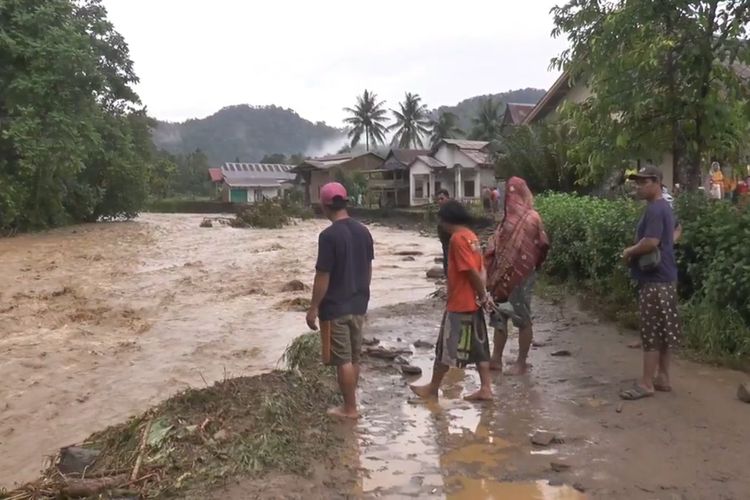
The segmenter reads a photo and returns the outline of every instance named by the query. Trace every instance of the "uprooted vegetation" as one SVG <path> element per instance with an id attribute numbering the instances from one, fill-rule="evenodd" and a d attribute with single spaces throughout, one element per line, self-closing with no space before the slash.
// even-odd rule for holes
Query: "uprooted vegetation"
<path id="1" fill-rule="evenodd" d="M 289 368 L 258 376 L 228 379 L 204 389 L 191 389 L 179 394 L 141 415 L 92 435 L 78 447 L 90 460 L 71 471 L 63 449 L 40 479 L 11 492 L 0 491 L 0 498 L 18 500 L 37 499 L 117 497 L 138 498 L 204 498 L 233 479 L 244 477 L 260 477 L 270 471 L 305 475 L 312 465 L 332 456 L 341 437 L 337 435 L 332 421 L 326 417 L 326 407 L 336 402 L 335 382 L 330 372 L 319 364 L 320 343 L 318 334 L 307 334 L 296 339 L 286 350 L 285 359 Z"/>
<path id="2" fill-rule="evenodd" d="M 249 205 L 238 214 L 231 224 L 235 227 L 247 227 L 271 229 L 279 229 L 291 223 L 295 219 L 301 219 L 305 220 L 312 217 L 312 211 L 288 200 L 266 200 Z"/>

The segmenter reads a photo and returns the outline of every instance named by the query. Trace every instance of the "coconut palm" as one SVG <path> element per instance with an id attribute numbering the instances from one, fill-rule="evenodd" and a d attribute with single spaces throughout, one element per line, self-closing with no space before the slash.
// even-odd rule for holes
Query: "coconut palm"
<path id="1" fill-rule="evenodd" d="M 453 112 L 442 112 L 437 119 L 430 120 L 429 126 L 431 130 L 430 142 L 433 147 L 437 145 L 443 138 L 452 139 L 463 137 L 464 133 L 458 126 L 458 118 Z"/>
<path id="2" fill-rule="evenodd" d="M 478 115 L 472 120 L 473 126 L 470 136 L 472 140 L 494 141 L 499 140 L 502 121 L 502 102 L 496 101 L 490 96 L 488 99 L 484 100 L 480 106 Z"/>
<path id="3" fill-rule="evenodd" d="M 369 153 L 370 144 L 376 145 L 385 142 L 385 135 L 387 131 L 386 125 L 384 124 L 387 120 L 386 115 L 387 111 L 383 107 L 385 103 L 383 100 L 378 102 L 376 94 L 365 89 L 363 94 L 357 97 L 357 105 L 353 108 L 345 108 L 343 109 L 351 115 L 343 121 L 349 126 L 348 135 L 351 140 L 351 147 L 358 145 L 363 135 L 366 142 L 366 149 Z"/>
<path id="4" fill-rule="evenodd" d="M 421 98 L 418 94 L 406 93 L 404 102 L 399 103 L 400 111 L 392 110 L 396 122 L 388 128 L 389 131 L 396 131 L 392 141 L 392 144 L 405 149 L 412 147 L 416 149 L 424 147 L 423 137 L 429 134 L 430 130 L 429 126 L 430 124 L 428 117 L 429 113 L 427 106 L 421 103 Z"/>

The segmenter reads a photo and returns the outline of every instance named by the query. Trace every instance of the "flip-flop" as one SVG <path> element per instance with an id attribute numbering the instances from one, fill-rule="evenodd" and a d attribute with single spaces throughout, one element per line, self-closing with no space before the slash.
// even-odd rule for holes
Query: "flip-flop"
<path id="1" fill-rule="evenodd" d="M 632 388 L 625 390 L 620 393 L 620 398 L 624 400 L 632 401 L 641 399 L 649 397 L 653 397 L 654 393 L 647 390 L 639 385 L 634 385 Z"/>

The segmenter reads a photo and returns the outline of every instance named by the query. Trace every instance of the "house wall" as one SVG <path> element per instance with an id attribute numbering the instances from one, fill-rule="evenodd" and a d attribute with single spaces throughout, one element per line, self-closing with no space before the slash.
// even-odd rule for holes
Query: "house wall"
<path id="1" fill-rule="evenodd" d="M 351 160 L 332 167 L 326 170 L 314 170 L 311 172 L 309 189 L 310 201 L 311 204 L 320 204 L 319 192 L 322 186 L 335 180 L 336 172 L 341 171 L 351 174 L 352 172 L 371 170 L 382 168 L 384 161 L 375 155 L 371 154 L 360 156 Z"/>
<path id="2" fill-rule="evenodd" d="M 409 205 L 414 206 L 424 205 L 430 201 L 430 196 L 433 192 L 434 186 L 429 186 L 432 169 L 420 160 L 416 160 L 411 166 L 409 172 L 409 184 L 410 188 Z M 423 195 L 421 197 L 417 197 L 418 187 L 421 187 Z"/>
<path id="3" fill-rule="evenodd" d="M 460 164 L 463 168 L 474 168 L 477 164 L 454 146 L 443 143 L 440 146 L 433 157 L 440 161 L 447 166 L 448 169 L 452 169 L 456 164 Z"/>
<path id="4" fill-rule="evenodd" d="M 582 82 L 580 82 L 575 84 L 558 104 L 555 110 L 543 118 L 543 120 L 548 120 L 558 116 L 560 108 L 565 102 L 570 102 L 576 104 L 580 104 L 590 97 L 594 95 L 593 92 L 589 86 Z"/>

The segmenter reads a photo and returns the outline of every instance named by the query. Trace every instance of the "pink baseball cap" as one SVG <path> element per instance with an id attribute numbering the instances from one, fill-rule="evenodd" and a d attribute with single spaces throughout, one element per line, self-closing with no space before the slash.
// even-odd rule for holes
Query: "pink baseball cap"
<path id="1" fill-rule="evenodd" d="M 320 198 L 321 204 L 328 206 L 333 204 L 334 197 L 341 197 L 343 200 L 348 201 L 348 195 L 345 187 L 341 184 L 337 182 L 331 182 L 326 184 L 321 188 L 320 193 Z"/>

